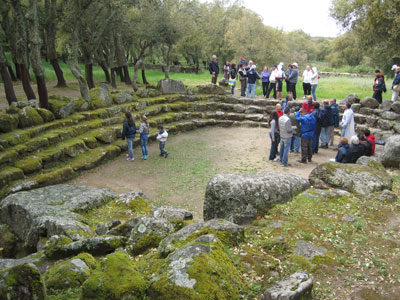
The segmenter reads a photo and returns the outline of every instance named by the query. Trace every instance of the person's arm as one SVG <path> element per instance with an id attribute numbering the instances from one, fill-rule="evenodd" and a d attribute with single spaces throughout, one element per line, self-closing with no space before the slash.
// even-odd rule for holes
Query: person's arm
<path id="1" fill-rule="evenodd" d="M 122 136 L 122 140 L 124 140 L 126 136 L 127 128 L 127 126 L 125 122 L 123 125 Z"/>
<path id="2" fill-rule="evenodd" d="M 271 121 L 271 131 L 270 129 L 271 134 L 271 138 L 274 143 L 275 141 L 275 134 L 276 126 L 275 121 Z"/>
<path id="3" fill-rule="evenodd" d="M 340 150 L 342 149 L 339 149 L 335 158 L 336 163 L 337 162 L 340 162 L 341 163 L 343 159 L 344 155 L 344 153 Z"/>
<path id="4" fill-rule="evenodd" d="M 347 127 L 348 123 L 349 125 L 350 119 L 350 118 L 346 112 L 343 115 L 343 116 L 342 120 L 341 125 L 343 128 Z"/>
<path id="5" fill-rule="evenodd" d="M 285 128 L 288 133 L 293 133 L 293 128 L 291 124 L 290 118 L 288 118 L 287 122 L 286 120 Z"/>
<path id="6" fill-rule="evenodd" d="M 211 75 L 213 73 L 213 69 L 211 61 L 209 64 L 209 71 Z"/>

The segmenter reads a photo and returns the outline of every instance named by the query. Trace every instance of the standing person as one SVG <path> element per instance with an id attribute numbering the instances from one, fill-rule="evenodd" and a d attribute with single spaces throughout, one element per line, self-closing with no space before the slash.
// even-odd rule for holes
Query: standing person
<path id="1" fill-rule="evenodd" d="M 300 124 L 296 119 L 296 113 L 299 112 L 300 108 L 299 106 L 296 106 L 294 112 L 294 114 L 291 114 L 290 117 L 292 125 L 296 126 L 296 131 L 293 135 L 291 145 L 291 152 L 299 153 L 300 148 L 301 136 L 301 129 Z"/>
<path id="2" fill-rule="evenodd" d="M 314 104 L 312 96 L 307 96 L 307 101 L 304 102 L 302 106 L 302 108 L 306 110 L 308 114 L 313 112 L 315 108 L 315 104 Z"/>
<path id="3" fill-rule="evenodd" d="M 279 119 L 280 137 L 281 139 L 280 144 L 281 142 L 280 149 L 280 160 L 281 164 L 285 167 L 289 167 L 291 165 L 288 163 L 288 159 L 289 151 L 291 146 L 291 142 L 294 130 L 296 129 L 296 126 L 292 126 L 290 116 L 290 110 L 287 106 L 284 110 L 284 115 L 280 118 Z"/>
<path id="4" fill-rule="evenodd" d="M 247 78 L 248 80 L 247 85 L 246 98 L 250 97 L 249 96 L 249 94 L 251 98 L 254 98 L 255 94 L 256 79 L 260 79 L 260 78 L 256 70 L 256 65 L 252 65 L 250 70 L 247 73 Z"/>
<path id="5" fill-rule="evenodd" d="M 230 73 L 230 77 L 229 84 L 230 84 L 232 88 L 231 89 L 231 95 L 234 95 L 234 90 L 236 86 L 236 81 L 237 73 L 236 66 L 237 65 L 233 64 L 232 63 Z"/>
<path id="6" fill-rule="evenodd" d="M 122 138 L 123 141 L 126 137 L 128 148 L 129 154 L 127 154 L 127 156 L 126 160 L 129 161 L 134 161 L 133 145 L 133 141 L 136 135 L 136 126 L 134 122 L 132 114 L 130 112 L 126 112 L 125 115 L 127 120 L 123 123 Z"/>
<path id="7" fill-rule="evenodd" d="M 276 80 L 276 84 L 277 96 L 280 101 L 282 98 L 282 94 L 283 82 L 285 75 L 285 74 L 283 70 L 283 65 L 280 64 L 277 69 Z"/>
<path id="8" fill-rule="evenodd" d="M 141 123 L 139 127 L 140 139 L 140 143 L 142 151 L 142 159 L 147 160 L 148 158 L 148 147 L 149 127 L 149 123 L 146 116 L 142 114 L 141 119 Z"/>
<path id="9" fill-rule="evenodd" d="M 290 74 L 287 79 L 288 82 L 290 87 L 290 93 L 291 93 L 294 100 L 296 100 L 297 95 L 296 94 L 296 87 L 298 80 L 299 73 L 298 72 L 298 65 L 295 61 L 292 65 L 291 73 Z"/>
<path id="10" fill-rule="evenodd" d="M 338 151 L 335 160 L 335 162 L 342 163 L 350 163 L 351 159 L 351 149 L 349 144 L 348 146 L 348 139 L 343 137 L 343 139 L 342 137 L 338 146 Z"/>
<path id="11" fill-rule="evenodd" d="M 392 101 L 397 101 L 399 96 L 400 88 L 400 67 L 396 65 L 393 65 L 391 69 L 395 71 L 395 76 L 392 85 Z"/>
<path id="12" fill-rule="evenodd" d="M 271 139 L 271 144 L 269 160 L 272 161 L 276 161 L 279 159 L 276 157 L 278 150 L 278 145 L 280 141 L 279 124 L 279 118 L 277 113 L 274 109 L 271 113 L 269 121 L 270 130 L 269 135 Z"/>
<path id="13" fill-rule="evenodd" d="M 276 99 L 276 85 L 277 69 L 277 65 L 273 65 L 272 68 L 272 69 L 269 82 L 270 82 L 266 97 L 268 100 L 271 91 L 273 91 L 273 98 Z"/>
<path id="14" fill-rule="evenodd" d="M 333 97 L 330 101 L 331 110 L 332 114 L 333 126 L 330 126 L 329 129 L 329 145 L 332 146 L 333 146 L 334 142 L 334 128 L 339 128 L 339 111 L 338 106 L 336 103 L 336 99 L 334 98 Z"/>
<path id="15" fill-rule="evenodd" d="M 212 59 L 209 64 L 209 71 L 212 76 L 212 84 L 217 84 L 217 80 L 219 73 L 219 65 L 217 61 L 217 56 L 213 54 Z"/>
<path id="16" fill-rule="evenodd" d="M 372 134 L 371 134 L 369 129 L 365 129 L 364 132 L 366 139 L 367 139 L 371 142 L 372 152 L 371 150 L 371 155 L 374 155 L 375 153 L 375 145 L 376 147 L 375 136 Z"/>
<path id="17" fill-rule="evenodd" d="M 314 102 L 315 101 L 317 101 L 316 93 L 316 89 L 318 85 L 319 77 L 319 73 L 318 75 L 317 68 L 315 67 L 312 68 L 311 85 L 311 90 Z"/>
<path id="18" fill-rule="evenodd" d="M 306 70 L 303 71 L 302 78 L 303 89 L 304 95 L 303 99 L 306 99 L 307 96 L 311 95 L 311 81 L 312 73 L 310 65 L 307 65 Z"/>
<path id="19" fill-rule="evenodd" d="M 263 96 L 266 97 L 268 89 L 269 83 L 269 79 L 270 75 L 269 68 L 266 66 L 265 65 L 262 74 L 261 72 L 261 77 L 263 92 Z"/>
<path id="20" fill-rule="evenodd" d="M 321 141 L 321 148 L 328 148 L 329 140 L 330 129 L 333 128 L 333 124 L 334 122 L 332 113 L 332 109 L 328 100 L 324 100 L 323 104 L 324 106 L 322 112 L 321 133 L 320 137 Z"/>
<path id="21" fill-rule="evenodd" d="M 321 112 L 320 108 L 320 104 L 317 102 L 315 102 L 314 106 L 315 108 L 312 113 L 314 116 L 316 120 L 316 124 L 314 132 L 312 146 L 313 154 L 318 154 L 319 146 L 319 140 L 321 132 L 323 116 L 322 110 Z"/>
<path id="22" fill-rule="evenodd" d="M 229 61 L 225 61 L 227 62 L 225 63 L 223 68 L 224 76 L 225 80 L 227 81 L 229 80 L 230 72 L 230 63 Z"/>
<path id="23" fill-rule="evenodd" d="M 247 65 L 243 64 L 239 66 L 241 67 L 240 68 L 238 72 L 239 74 L 239 78 L 241 85 L 241 97 L 245 97 L 245 95 L 247 87 L 247 73 L 245 69 Z"/>
<path id="24" fill-rule="evenodd" d="M 296 121 L 300 122 L 301 130 L 301 158 L 300 163 L 307 163 L 307 158 L 309 163 L 312 161 L 312 140 L 314 133 L 316 122 L 315 118 L 312 114 L 308 114 L 306 110 L 302 108 L 299 112 L 296 113 Z"/>
<path id="25" fill-rule="evenodd" d="M 342 118 L 341 127 L 342 128 L 341 137 L 346 137 L 349 141 L 355 134 L 355 130 L 354 113 L 352 109 L 351 108 L 351 104 L 346 102 L 345 106 L 345 110 Z"/>
<path id="26" fill-rule="evenodd" d="M 244 68 L 247 66 L 247 62 L 245 58 L 243 57 L 245 56 L 241 56 L 240 59 L 240 60 L 237 65 L 239 69 L 243 64 L 245 65 Z"/>
<path id="27" fill-rule="evenodd" d="M 165 150 L 165 145 L 168 138 L 168 132 L 164 130 L 163 126 L 159 124 L 158 129 L 159 131 L 157 136 L 156 138 L 159 142 L 160 156 L 165 156 L 163 157 L 167 158 L 169 153 Z"/>
<path id="28" fill-rule="evenodd" d="M 289 83 L 288 79 L 292 71 L 292 65 L 290 64 L 289 63 L 288 68 L 285 73 L 286 90 L 287 94 L 287 95 L 291 94 L 290 85 L 290 81 Z"/>
<path id="29" fill-rule="evenodd" d="M 383 74 L 378 70 L 375 71 L 376 76 L 374 80 L 373 90 L 374 92 L 372 98 L 376 99 L 379 103 L 380 104 L 382 104 L 382 92 L 386 92 L 386 88 Z"/>

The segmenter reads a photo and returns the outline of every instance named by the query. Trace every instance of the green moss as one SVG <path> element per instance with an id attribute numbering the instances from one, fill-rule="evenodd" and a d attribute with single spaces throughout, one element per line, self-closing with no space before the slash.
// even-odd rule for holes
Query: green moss
<path id="1" fill-rule="evenodd" d="M 311 272 L 315 271 L 317 267 L 312 265 L 306 257 L 295 255 L 291 255 L 289 258 L 289 263 L 290 261 L 292 265 L 290 267 L 290 272 L 294 272 L 301 271 Z"/>
<path id="2" fill-rule="evenodd" d="M 43 148 L 49 146 L 49 142 L 47 138 L 42 136 L 40 137 L 39 137 L 32 139 L 25 143 L 26 149 L 29 152 L 33 152 L 41 148 Z"/>
<path id="3" fill-rule="evenodd" d="M 18 158 L 18 152 L 14 150 L 8 150 L 0 152 L 0 165 L 14 161 Z"/>
<path id="4" fill-rule="evenodd" d="M 53 171 L 36 176 L 34 179 L 38 184 L 40 186 L 45 186 L 58 184 L 63 183 L 71 179 L 76 175 L 72 168 L 70 167 L 66 167 L 58 169 L 57 169 Z"/>
<path id="5" fill-rule="evenodd" d="M 86 102 L 83 98 L 79 98 L 79 99 L 74 100 L 74 111 L 81 111 L 84 109 L 82 109 L 84 105 Z"/>
<path id="6" fill-rule="evenodd" d="M 80 138 L 73 138 L 61 143 L 56 146 L 56 148 L 61 149 L 62 149 L 64 154 L 72 158 L 77 156 L 81 153 L 85 152 L 87 148 L 86 147 L 84 141 Z"/>
<path id="7" fill-rule="evenodd" d="M 84 141 L 86 146 L 91 149 L 93 149 L 97 147 L 98 145 L 97 139 L 93 136 L 85 136 L 83 137 L 83 141 Z"/>
<path id="8" fill-rule="evenodd" d="M 12 258 L 15 253 L 14 254 L 17 240 L 15 235 L 12 233 L 7 225 L 0 225 L 0 257 L 7 258 Z"/>
<path id="9" fill-rule="evenodd" d="M 51 147 L 36 154 L 42 161 L 43 168 L 47 168 L 51 167 L 55 165 L 60 161 L 64 161 L 65 159 L 64 150 L 53 147 Z"/>
<path id="10" fill-rule="evenodd" d="M 1 137 L 8 145 L 13 146 L 27 142 L 30 138 L 31 136 L 29 132 L 25 130 L 17 130 L 7 134 L 3 134 Z"/>
<path id="11" fill-rule="evenodd" d="M 0 132 L 5 132 L 3 133 L 9 132 L 16 129 L 18 126 L 19 120 L 18 115 L 15 115 L 7 113 L 7 114 L 0 112 Z"/>
<path id="12" fill-rule="evenodd" d="M 97 261 L 91 254 L 87 253 L 80 253 L 80 254 L 76 256 L 78 258 L 82 260 L 92 269 L 94 269 L 98 267 L 98 263 Z"/>
<path id="13" fill-rule="evenodd" d="M 39 125 L 44 123 L 43 119 L 37 111 L 32 107 L 24 107 L 19 113 L 18 115 L 19 119 L 19 127 L 22 128 Z"/>
<path id="14" fill-rule="evenodd" d="M 14 166 L 23 170 L 24 174 L 30 174 L 41 170 L 42 166 L 42 161 L 39 157 L 34 156 L 28 157 L 23 160 L 17 161 Z"/>
<path id="15" fill-rule="evenodd" d="M 0 172 L 0 188 L 1 188 L 5 187 L 8 183 L 15 180 L 22 179 L 24 178 L 24 174 L 22 170 L 18 168 L 12 167 L 3 167 L 1 171 Z"/>
<path id="16" fill-rule="evenodd" d="M 125 253 L 118 251 L 117 252 L 107 255 L 106 258 L 100 261 L 100 266 L 92 273 L 87 281 L 86 280 L 82 287 L 82 300 L 90 299 L 93 300 L 114 300 L 125 299 L 127 296 L 129 299 L 138 300 L 144 298 L 146 290 L 146 283 L 141 274 L 137 270 L 135 265 Z"/>
<path id="17" fill-rule="evenodd" d="M 43 118 L 44 122 L 50 122 L 54 120 L 55 120 L 55 118 L 54 114 L 50 111 L 46 109 L 40 108 L 36 108 L 37 111 L 42 118 Z"/>
<path id="18" fill-rule="evenodd" d="M 237 246 L 239 242 L 244 240 L 244 236 L 242 236 L 238 241 L 237 236 L 237 234 L 234 234 L 229 231 L 216 231 L 210 228 L 206 227 L 205 227 L 200 230 L 188 236 L 186 240 L 183 243 L 186 243 L 194 240 L 203 235 L 212 234 L 216 236 L 224 245 L 229 246 Z M 181 241 L 177 242 L 181 243 L 183 242 Z"/>
<path id="19" fill-rule="evenodd" d="M 116 140 L 117 138 L 115 130 L 103 128 L 99 128 L 99 129 L 92 131 L 91 134 L 100 142 L 105 144 L 109 144 Z"/>
<path id="20" fill-rule="evenodd" d="M 138 255 L 143 253 L 147 250 L 149 249 L 158 247 L 158 246 L 162 239 L 162 237 L 158 235 L 150 234 L 144 234 L 136 243 L 132 243 L 129 247 L 130 250 L 133 255 Z"/>
<path id="21" fill-rule="evenodd" d="M 44 249 L 45 256 L 51 259 L 56 259 L 60 258 L 65 257 L 65 246 L 73 242 L 72 239 L 66 236 L 60 236 L 60 237 L 56 239 L 52 239 L 47 242 L 45 247 Z"/>
<path id="22" fill-rule="evenodd" d="M 84 170 L 88 170 L 93 168 L 97 166 L 104 160 L 113 158 L 119 155 L 120 151 L 119 147 L 112 145 L 108 145 L 108 146 L 96 148 L 97 149 L 92 149 L 86 152 L 81 154 L 75 158 L 71 161 L 70 165 L 75 171 Z"/>

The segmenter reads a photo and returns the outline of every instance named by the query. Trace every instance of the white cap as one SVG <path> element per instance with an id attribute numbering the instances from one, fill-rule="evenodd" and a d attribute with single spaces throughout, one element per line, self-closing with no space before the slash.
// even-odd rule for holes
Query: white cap
<path id="1" fill-rule="evenodd" d="M 295 63 L 291 64 L 295 66 L 298 67 L 298 63 L 294 62 Z"/>
<path id="2" fill-rule="evenodd" d="M 398 69 L 396 68 L 399 67 L 395 64 L 392 66 L 392 70 Z"/>
<path id="3" fill-rule="evenodd" d="M 252 65 L 251 69 L 256 69 L 256 65 L 254 65 L 256 64 Z"/>
<path id="4" fill-rule="evenodd" d="M 354 136 L 351 137 L 351 144 L 358 145 L 359 143 L 359 138 L 358 137 L 354 135 Z"/>

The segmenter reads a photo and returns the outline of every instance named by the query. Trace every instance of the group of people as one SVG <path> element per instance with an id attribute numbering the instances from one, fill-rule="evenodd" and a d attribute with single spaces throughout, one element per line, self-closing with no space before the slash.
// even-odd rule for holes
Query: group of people
<path id="1" fill-rule="evenodd" d="M 269 98 L 272 91 L 274 99 L 282 100 L 283 82 L 286 82 L 286 91 L 295 101 L 297 97 L 296 87 L 299 76 L 298 63 L 289 64 L 287 70 L 284 69 L 284 63 L 282 62 L 278 65 L 274 64 L 270 70 L 268 66 L 264 66 L 263 70 L 260 75 L 257 71 L 257 67 L 252 60 L 248 61 L 242 55 L 237 65 L 228 61 L 223 65 L 223 75 L 225 79 L 231 86 L 231 93 L 233 96 L 237 80 L 239 80 L 241 86 L 240 93 L 242 97 L 247 97 L 254 98 L 256 85 L 256 80 L 261 80 L 264 98 Z M 308 96 L 312 95 L 314 101 L 317 101 L 316 91 L 320 77 L 316 67 L 311 68 L 309 64 L 303 72 L 301 77 L 303 86 L 304 99 Z M 212 77 L 212 83 L 216 84 L 220 70 L 216 55 L 213 55 L 209 65 L 209 71 Z"/>
<path id="2" fill-rule="evenodd" d="M 274 111 L 271 114 L 269 123 L 271 128 L 270 131 L 271 146 L 269 160 L 274 161 L 280 161 L 284 167 L 289 167 L 288 158 L 289 151 L 299 153 L 301 148 L 301 157 L 300 162 L 305 164 L 312 161 L 312 155 L 318 153 L 319 147 L 326 148 L 333 145 L 334 139 L 334 128 L 339 128 L 339 113 L 338 106 L 335 99 L 325 100 L 321 109 L 318 102 L 313 101 L 312 96 L 308 96 L 302 107 L 298 106 L 290 109 L 290 102 L 293 98 L 289 94 L 281 104 L 277 104 Z M 277 157 L 278 149 L 278 144 L 280 144 L 279 158 Z"/>
<path id="3" fill-rule="evenodd" d="M 142 154 L 142 159 L 147 161 L 148 157 L 148 143 L 150 128 L 149 123 L 146 116 L 144 115 L 141 116 L 141 122 L 138 130 L 137 129 L 132 115 L 129 111 L 125 113 L 126 120 L 123 124 L 122 135 L 122 139 L 127 141 L 128 153 L 126 156 L 126 161 L 134 161 L 133 142 L 135 138 L 138 131 L 140 135 L 140 143 Z M 168 132 L 164 129 L 162 125 L 158 125 L 158 133 L 156 138 L 159 142 L 160 156 L 167 158 L 169 153 L 165 150 L 165 146 L 168 138 Z"/>
<path id="4" fill-rule="evenodd" d="M 375 70 L 375 76 L 374 80 L 373 89 L 374 92 L 372 97 L 377 100 L 381 105 L 382 102 L 382 93 L 387 92 L 385 80 L 383 73 L 380 72 L 380 70 Z M 396 65 L 392 65 L 392 71 L 396 72 L 395 73 L 395 76 L 392 85 L 392 101 L 396 101 L 399 99 L 400 85 L 400 66 Z"/>

